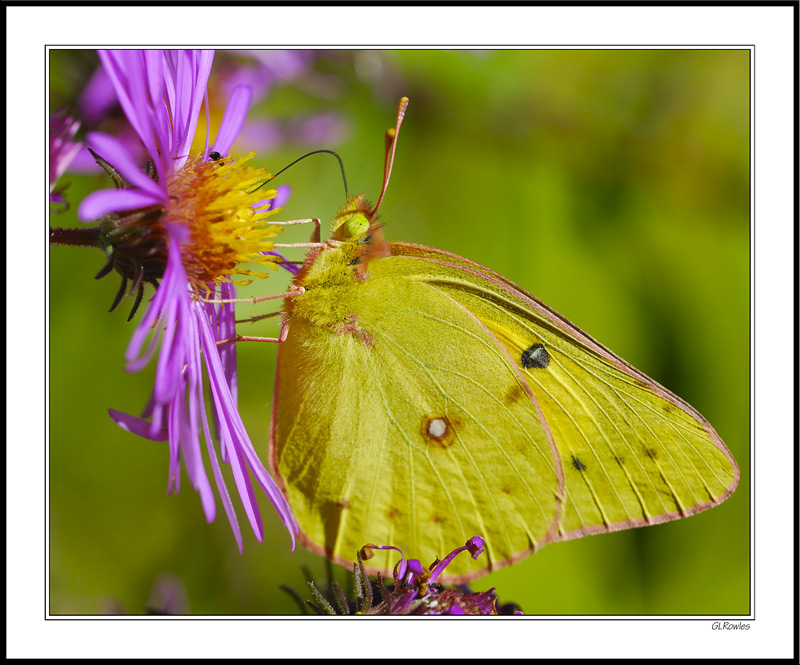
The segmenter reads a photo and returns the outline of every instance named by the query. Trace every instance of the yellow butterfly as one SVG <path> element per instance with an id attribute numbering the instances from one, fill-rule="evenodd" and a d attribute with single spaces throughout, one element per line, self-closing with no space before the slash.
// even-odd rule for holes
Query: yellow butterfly
<path id="1" fill-rule="evenodd" d="M 384 240 L 375 218 L 389 179 L 396 140 L 408 100 L 402 98 L 395 128 L 388 131 L 384 183 L 379 202 L 373 208 L 361 195 L 350 198 L 334 218 L 332 239 L 311 248 L 293 284 L 301 294 L 285 301 L 270 437 L 270 464 L 298 519 L 302 543 L 344 565 L 367 543 L 393 545 L 424 562 L 440 557 L 476 534 L 485 538 L 486 558 L 454 560 L 447 569 L 446 582 L 465 582 L 519 560 L 547 543 L 659 523 L 695 514 L 727 499 L 738 485 L 739 467 L 716 432 L 700 413 L 506 278 L 470 260 L 433 248 Z M 395 563 L 387 550 L 370 559 L 371 569 L 386 572 Z"/>

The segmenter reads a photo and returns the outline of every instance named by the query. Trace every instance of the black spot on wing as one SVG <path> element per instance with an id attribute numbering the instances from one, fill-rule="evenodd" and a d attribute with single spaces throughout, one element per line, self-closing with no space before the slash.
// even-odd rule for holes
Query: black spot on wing
<path id="1" fill-rule="evenodd" d="M 579 471 L 586 471 L 587 467 L 577 456 L 573 455 L 571 456 L 573 468 Z"/>
<path id="2" fill-rule="evenodd" d="M 536 343 L 532 345 L 521 354 L 521 363 L 523 367 L 527 369 L 536 368 L 542 369 L 547 367 L 550 361 L 549 354 L 542 343 Z"/>

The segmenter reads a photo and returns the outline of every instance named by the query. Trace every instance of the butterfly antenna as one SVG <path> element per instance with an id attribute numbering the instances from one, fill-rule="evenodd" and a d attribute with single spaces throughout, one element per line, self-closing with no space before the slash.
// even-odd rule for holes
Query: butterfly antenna
<path id="1" fill-rule="evenodd" d="M 324 149 L 318 149 L 310 152 L 300 157 L 278 171 L 269 178 L 263 182 L 257 187 L 251 191 L 251 193 L 256 191 L 285 171 L 292 166 L 312 155 L 322 153 L 327 153 L 333 155 L 338 160 L 342 175 L 346 199 L 349 195 L 344 165 L 341 158 L 335 151 Z"/>
<path id="2" fill-rule="evenodd" d="M 408 97 L 402 97 L 399 103 L 397 113 L 396 126 L 387 130 L 385 139 L 386 143 L 385 153 L 384 176 L 382 190 L 377 203 L 372 211 L 372 215 L 375 215 L 385 195 L 392 169 L 398 134 L 409 102 Z"/>

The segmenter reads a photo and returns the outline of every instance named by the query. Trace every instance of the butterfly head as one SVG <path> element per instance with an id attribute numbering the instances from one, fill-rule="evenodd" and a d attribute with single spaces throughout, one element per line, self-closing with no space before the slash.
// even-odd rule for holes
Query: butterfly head
<path id="1" fill-rule="evenodd" d="M 357 240 L 365 236 L 373 225 L 375 217 L 374 209 L 369 202 L 365 200 L 363 194 L 359 194 L 348 199 L 346 203 L 340 208 L 334 219 L 331 230 L 333 237 L 339 241 Z"/>

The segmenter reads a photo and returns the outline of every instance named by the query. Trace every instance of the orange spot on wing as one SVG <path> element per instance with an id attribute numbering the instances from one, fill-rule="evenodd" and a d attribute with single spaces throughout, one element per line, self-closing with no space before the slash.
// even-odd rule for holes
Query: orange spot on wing
<path id="1" fill-rule="evenodd" d="M 444 415 L 423 416 L 421 428 L 421 434 L 426 443 L 433 444 L 441 448 L 449 448 L 455 441 L 455 429 L 462 423 L 457 419 L 452 419 Z"/>

